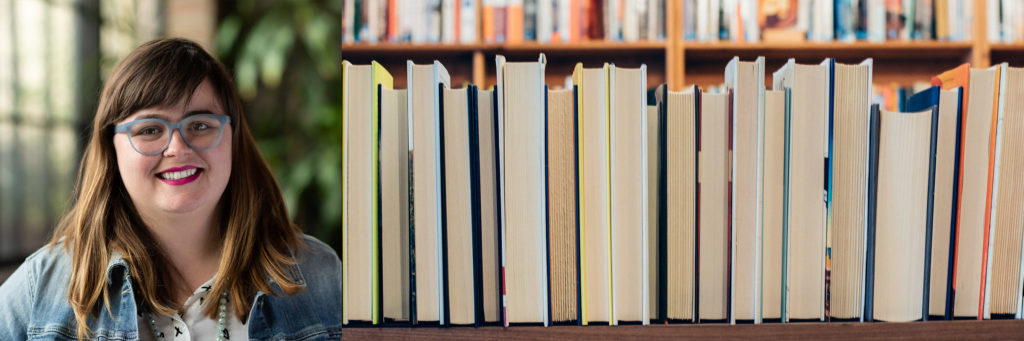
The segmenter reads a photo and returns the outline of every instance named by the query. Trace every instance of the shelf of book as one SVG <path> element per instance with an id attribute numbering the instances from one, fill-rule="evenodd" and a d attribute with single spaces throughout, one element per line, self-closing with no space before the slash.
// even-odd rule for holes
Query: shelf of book
<path id="1" fill-rule="evenodd" d="M 977 68 L 984 68 L 1004 61 L 1014 64 L 1024 63 L 1024 43 L 990 43 L 987 34 L 987 1 L 973 1 L 970 41 L 954 42 L 927 40 L 888 40 L 884 42 L 767 42 L 749 43 L 729 41 L 713 42 L 695 42 L 683 40 L 682 3 L 668 0 L 665 15 L 665 40 L 630 42 L 594 40 L 568 44 L 529 42 L 501 44 L 482 43 L 472 44 L 388 44 L 342 43 L 343 58 L 359 65 L 376 59 L 395 75 L 395 87 L 404 87 L 405 60 L 410 59 L 418 63 L 428 63 L 435 59 L 440 60 L 451 73 L 453 86 L 471 82 L 486 88 L 494 84 L 494 54 L 504 54 L 511 60 L 531 60 L 542 52 L 548 55 L 548 85 L 561 84 L 578 61 L 589 66 L 611 61 L 621 66 L 634 67 L 644 62 L 648 67 L 648 88 L 664 82 L 674 91 L 690 84 L 709 86 L 721 84 L 721 69 L 734 55 L 746 60 L 766 56 L 766 70 L 771 71 L 789 58 L 796 58 L 799 62 L 812 63 L 831 57 L 841 62 L 853 63 L 868 58 L 875 58 L 874 82 L 879 83 L 893 83 L 904 85 L 929 80 L 931 76 L 966 62 Z"/>
<path id="2" fill-rule="evenodd" d="M 828 323 L 767 323 L 758 325 L 744 324 L 731 325 L 725 324 L 696 324 L 599 326 L 509 327 L 469 327 L 365 328 L 345 328 L 343 334 L 347 340 L 412 339 L 423 340 L 535 339 L 570 340 L 581 339 L 590 340 L 647 339 L 755 339 L 817 339 L 852 340 L 909 338 L 916 339 L 1017 339 L 1024 328 L 1024 320 L 989 320 L 985 321 L 961 320 L 896 323 L 858 323 L 854 322 Z"/>
<path id="3" fill-rule="evenodd" d="M 1013 63 L 1024 62 L 1024 44 L 984 44 L 969 42 L 916 41 L 804 43 L 672 42 L 615 42 L 590 41 L 574 44 L 558 44 L 527 42 L 515 44 L 342 44 L 342 57 L 354 63 L 363 64 L 375 59 L 395 75 L 395 87 L 405 87 L 405 60 L 412 60 L 417 63 L 429 63 L 436 59 L 442 62 L 452 76 L 452 84 L 456 86 L 472 83 L 488 87 L 494 84 L 494 55 L 503 54 L 511 60 L 532 60 L 541 52 L 548 57 L 547 72 L 548 84 L 554 87 L 564 84 L 564 78 L 570 75 L 575 64 L 582 61 L 586 67 L 598 66 L 605 62 L 625 67 L 638 67 L 641 63 L 648 66 L 648 88 L 667 82 L 675 90 L 689 84 L 708 86 L 721 84 L 721 70 L 733 55 L 748 60 L 761 56 L 766 57 L 766 70 L 775 70 L 789 58 L 794 58 L 803 63 L 815 63 L 830 57 L 846 63 L 856 63 L 867 58 L 876 59 L 875 82 L 908 85 L 920 81 L 928 81 L 930 77 L 965 62 L 970 62 L 977 67 L 987 67 L 990 63 L 1006 61 Z M 972 61 L 981 58 L 982 62 Z"/>

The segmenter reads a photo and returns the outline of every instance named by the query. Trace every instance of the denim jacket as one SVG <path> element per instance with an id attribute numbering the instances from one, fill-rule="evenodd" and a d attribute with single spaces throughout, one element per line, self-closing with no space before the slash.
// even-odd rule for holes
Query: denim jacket
<path id="1" fill-rule="evenodd" d="M 306 245 L 295 254 L 298 265 L 292 268 L 291 275 L 303 286 L 303 290 L 292 296 L 275 296 L 260 292 L 255 296 L 248 319 L 249 337 L 253 340 L 341 340 L 341 263 L 336 253 L 327 245 L 312 237 L 303 235 L 300 240 Z M 76 340 L 76 323 L 73 311 L 67 300 L 67 291 L 71 270 L 70 258 L 60 246 L 51 248 L 45 246 L 29 257 L 0 287 L 0 340 Z M 96 318 L 89 318 L 93 340 L 139 340 L 138 320 L 139 316 L 132 286 L 131 272 L 126 261 L 119 254 L 114 253 L 106 269 L 107 284 L 110 289 L 109 313 L 105 305 Z M 280 289 L 272 283 L 275 291 Z"/>

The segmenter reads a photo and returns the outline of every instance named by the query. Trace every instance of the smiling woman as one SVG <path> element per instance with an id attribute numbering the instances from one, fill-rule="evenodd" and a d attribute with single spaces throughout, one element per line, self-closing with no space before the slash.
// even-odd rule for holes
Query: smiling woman
<path id="1" fill-rule="evenodd" d="M 104 88 L 79 171 L 73 207 L 64 218 L 49 245 L 29 257 L 0 289 L 0 340 L 76 336 L 80 339 L 164 338 L 205 339 L 341 339 L 340 262 L 333 249 L 303 233 L 290 221 L 276 181 L 259 153 L 242 114 L 238 96 L 224 67 L 195 43 L 181 39 L 163 39 L 141 45 L 117 66 Z"/>

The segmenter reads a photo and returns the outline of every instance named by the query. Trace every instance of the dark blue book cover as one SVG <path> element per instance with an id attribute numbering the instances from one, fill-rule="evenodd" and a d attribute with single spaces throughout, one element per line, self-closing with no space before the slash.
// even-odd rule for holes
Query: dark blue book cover
<path id="1" fill-rule="evenodd" d="M 877 190 L 879 126 L 879 118 L 880 112 L 878 104 L 873 104 L 871 108 L 869 128 L 869 159 L 868 184 L 867 235 L 865 268 L 864 321 L 873 321 L 874 286 L 875 238 Z"/>

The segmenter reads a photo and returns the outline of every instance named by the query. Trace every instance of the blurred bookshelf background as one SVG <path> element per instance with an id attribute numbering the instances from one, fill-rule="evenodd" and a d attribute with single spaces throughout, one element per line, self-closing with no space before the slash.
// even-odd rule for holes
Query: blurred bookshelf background
<path id="1" fill-rule="evenodd" d="M 764 55 L 767 70 L 775 70 L 792 57 L 800 63 L 817 63 L 826 58 L 836 58 L 837 62 L 857 63 L 866 58 L 875 59 L 874 84 L 892 88 L 908 87 L 965 62 L 979 69 L 1005 61 L 1015 65 L 1024 62 L 1024 4 L 1015 0 L 534 0 L 343 0 L 342 36 L 343 58 L 359 65 L 376 60 L 395 75 L 395 88 L 405 88 L 404 62 L 409 58 L 418 64 L 439 60 L 450 70 L 453 87 L 471 82 L 485 88 L 495 84 L 494 55 L 502 54 L 513 60 L 534 60 L 539 52 L 547 54 L 547 84 L 559 88 L 578 61 L 591 68 L 607 62 L 624 67 L 637 67 L 644 62 L 648 68 L 648 89 L 665 82 L 675 92 L 693 84 L 709 87 L 723 84 L 721 71 L 733 55 L 748 60 Z"/>
<path id="2" fill-rule="evenodd" d="M 102 84 L 119 61 L 142 42 L 163 37 L 185 37 L 199 42 L 227 66 L 240 90 L 250 127 L 265 158 L 269 162 L 284 193 L 292 219 L 305 231 L 332 245 L 338 245 L 340 221 L 341 189 L 340 176 L 340 91 L 339 54 L 341 2 L 328 0 L 146 0 L 0 0 L 0 284 L 26 257 L 46 242 L 69 203 L 81 154 L 91 126 Z"/>

